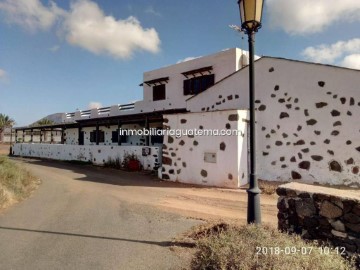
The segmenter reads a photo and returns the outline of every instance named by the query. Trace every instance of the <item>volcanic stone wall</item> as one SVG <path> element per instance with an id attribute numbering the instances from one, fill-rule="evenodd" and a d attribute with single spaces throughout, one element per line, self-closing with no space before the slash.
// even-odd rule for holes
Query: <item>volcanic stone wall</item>
<path id="1" fill-rule="evenodd" d="M 280 230 L 299 234 L 306 239 L 315 239 L 329 241 L 336 247 L 343 247 L 349 255 L 356 253 L 360 254 L 360 192 L 357 190 L 342 190 L 317 186 L 308 185 L 297 183 L 290 183 L 278 187 L 277 194 L 280 196 L 278 202 L 278 226 Z"/>
<path id="2" fill-rule="evenodd" d="M 180 137 L 170 134 L 164 135 L 164 140 L 162 156 L 162 179 L 167 180 L 193 184 L 234 188 L 237 188 L 247 183 L 247 146 L 246 125 L 247 111 L 228 110 L 224 111 L 201 113 L 191 113 L 164 115 L 164 128 L 173 131 L 186 132 Z M 220 132 L 225 131 L 233 132 L 234 130 L 238 130 L 238 137 L 236 134 L 228 136 L 207 135 L 199 136 L 191 132 L 198 130 L 203 132 L 214 131 Z"/>
<path id="3" fill-rule="evenodd" d="M 345 185 L 352 187 L 360 187 L 360 123 L 359 119 L 360 111 L 360 71 L 283 59 L 263 57 L 255 63 L 256 77 L 256 105 L 257 175 L 264 180 L 315 182 L 324 184 Z M 200 94 L 188 100 L 187 107 L 191 112 L 231 109 L 248 109 L 248 69 L 244 68 Z"/>
<path id="4" fill-rule="evenodd" d="M 133 154 L 138 158 L 144 170 L 157 170 L 161 163 L 161 148 L 157 147 L 145 147 L 151 150 L 149 155 L 143 155 L 143 146 L 125 146 L 93 145 L 76 145 L 60 144 L 18 143 L 13 145 L 13 155 L 24 157 L 33 157 L 58 160 L 61 160 L 90 162 L 97 165 L 104 165 L 110 158 L 114 160 L 119 158 L 122 162 L 126 156 Z"/>

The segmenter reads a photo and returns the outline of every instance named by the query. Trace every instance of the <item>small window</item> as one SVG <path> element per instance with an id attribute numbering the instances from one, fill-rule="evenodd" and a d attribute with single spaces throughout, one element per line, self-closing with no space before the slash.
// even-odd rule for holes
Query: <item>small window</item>
<path id="1" fill-rule="evenodd" d="M 185 80 L 183 85 L 184 95 L 195 95 L 200 93 L 204 91 L 213 85 L 214 85 L 215 79 L 214 73 L 210 75 L 206 75 L 189 79 Z"/>
<path id="2" fill-rule="evenodd" d="M 161 135 L 152 135 L 151 138 L 151 143 L 152 145 L 157 144 L 163 144 L 163 136 Z M 161 130 L 160 126 L 159 128 L 156 128 L 156 130 L 160 130 L 159 129 Z"/>
<path id="3" fill-rule="evenodd" d="M 93 142 L 91 143 L 96 142 L 96 131 L 91 131 L 90 134 L 90 142 Z"/>
<path id="4" fill-rule="evenodd" d="M 103 131 L 99 131 L 99 143 L 103 143 L 105 140 L 105 132 Z"/>
<path id="5" fill-rule="evenodd" d="M 153 101 L 164 100 L 165 100 L 166 97 L 165 84 L 163 84 L 159 85 L 153 86 Z"/>
<path id="6" fill-rule="evenodd" d="M 95 143 L 93 142 L 97 142 L 96 134 L 97 134 L 96 130 L 93 130 L 95 131 L 90 132 L 90 142 Z M 103 143 L 105 140 L 105 135 L 104 131 L 99 130 L 99 143 Z"/>
<path id="7" fill-rule="evenodd" d="M 117 129 L 116 131 L 112 131 L 112 142 L 114 143 L 118 143 L 119 139 L 118 141 L 119 137 L 119 132 Z"/>
<path id="8" fill-rule="evenodd" d="M 120 138 L 120 143 L 127 143 L 128 139 L 127 140 L 128 136 L 126 135 L 121 135 Z"/>
<path id="9" fill-rule="evenodd" d="M 84 131 L 80 131 L 79 141 L 79 145 L 84 145 Z"/>
<path id="10" fill-rule="evenodd" d="M 127 129 L 121 129 L 122 131 L 121 133 L 119 129 L 118 131 L 119 135 L 119 144 L 126 143 L 127 143 L 128 139 L 126 138 L 128 137 L 127 133 Z"/>

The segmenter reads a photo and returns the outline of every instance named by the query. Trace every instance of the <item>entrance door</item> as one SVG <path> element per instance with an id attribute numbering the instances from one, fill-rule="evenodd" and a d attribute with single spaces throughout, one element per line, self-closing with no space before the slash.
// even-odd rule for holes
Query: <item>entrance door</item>
<path id="1" fill-rule="evenodd" d="M 84 145 L 84 131 L 80 131 L 79 138 L 79 145 Z"/>

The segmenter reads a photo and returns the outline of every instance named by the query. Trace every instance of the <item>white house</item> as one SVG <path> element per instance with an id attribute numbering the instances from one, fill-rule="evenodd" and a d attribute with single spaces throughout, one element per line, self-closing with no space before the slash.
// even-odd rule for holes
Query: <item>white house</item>
<path id="1" fill-rule="evenodd" d="M 123 158 L 130 153 L 137 155 L 145 169 L 158 170 L 162 179 L 187 183 L 236 188 L 246 183 L 248 179 L 248 145 L 247 134 L 248 82 L 247 53 L 239 49 L 231 49 L 211 55 L 144 73 L 143 88 L 143 100 L 135 103 L 63 114 L 63 123 L 46 128 L 62 130 L 62 144 L 52 144 L 16 143 L 12 149 L 15 155 L 89 161 L 101 165 L 110 158 Z M 270 57 L 262 57 L 255 62 L 256 77 L 257 129 L 257 176 L 264 180 L 317 182 L 323 184 L 359 186 L 360 144 L 359 138 L 360 123 L 356 120 L 360 112 L 360 71 L 337 67 Z M 120 136 L 118 130 L 138 129 L 151 128 L 169 131 L 163 136 Z M 176 136 L 175 131 L 184 131 L 183 136 Z M 29 130 L 22 127 L 19 132 Z M 216 136 L 223 131 L 223 136 Z"/>

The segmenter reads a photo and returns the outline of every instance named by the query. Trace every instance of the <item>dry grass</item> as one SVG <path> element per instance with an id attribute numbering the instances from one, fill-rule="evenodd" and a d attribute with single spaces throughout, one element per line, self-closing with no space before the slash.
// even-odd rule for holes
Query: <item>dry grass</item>
<path id="1" fill-rule="evenodd" d="M 194 231 L 188 236 L 197 239 L 197 250 L 194 258 L 192 262 L 192 269 L 237 269 L 246 270 L 250 269 L 265 270 L 271 269 L 282 270 L 294 269 L 341 270 L 356 269 L 354 265 L 340 256 L 334 253 L 327 255 L 321 254 L 319 247 L 316 243 L 307 243 L 297 236 L 291 236 L 280 232 L 271 228 L 252 225 L 240 226 L 227 225 L 222 223 L 215 226 L 214 229 L 206 228 L 202 234 L 200 231 Z M 266 256 L 263 252 L 257 253 L 257 247 L 264 247 L 267 252 Z M 277 246 L 280 254 L 274 254 Z M 283 250 L 290 253 L 280 252 L 279 250 Z"/>
<path id="2" fill-rule="evenodd" d="M 120 158 L 120 157 L 113 158 L 109 157 L 107 161 L 104 164 L 105 168 L 106 167 L 117 169 L 122 169 L 123 166 L 121 165 L 123 164 Z"/>
<path id="3" fill-rule="evenodd" d="M 272 182 L 263 180 L 259 180 L 259 186 L 263 194 L 271 195 L 276 194 L 276 190 L 279 185 L 286 184 L 283 182 Z"/>
<path id="4" fill-rule="evenodd" d="M 27 171 L 17 165 L 6 157 L 0 156 L 0 209 L 4 208 L 29 196 L 33 190 L 37 187 L 40 181 L 33 176 Z"/>

